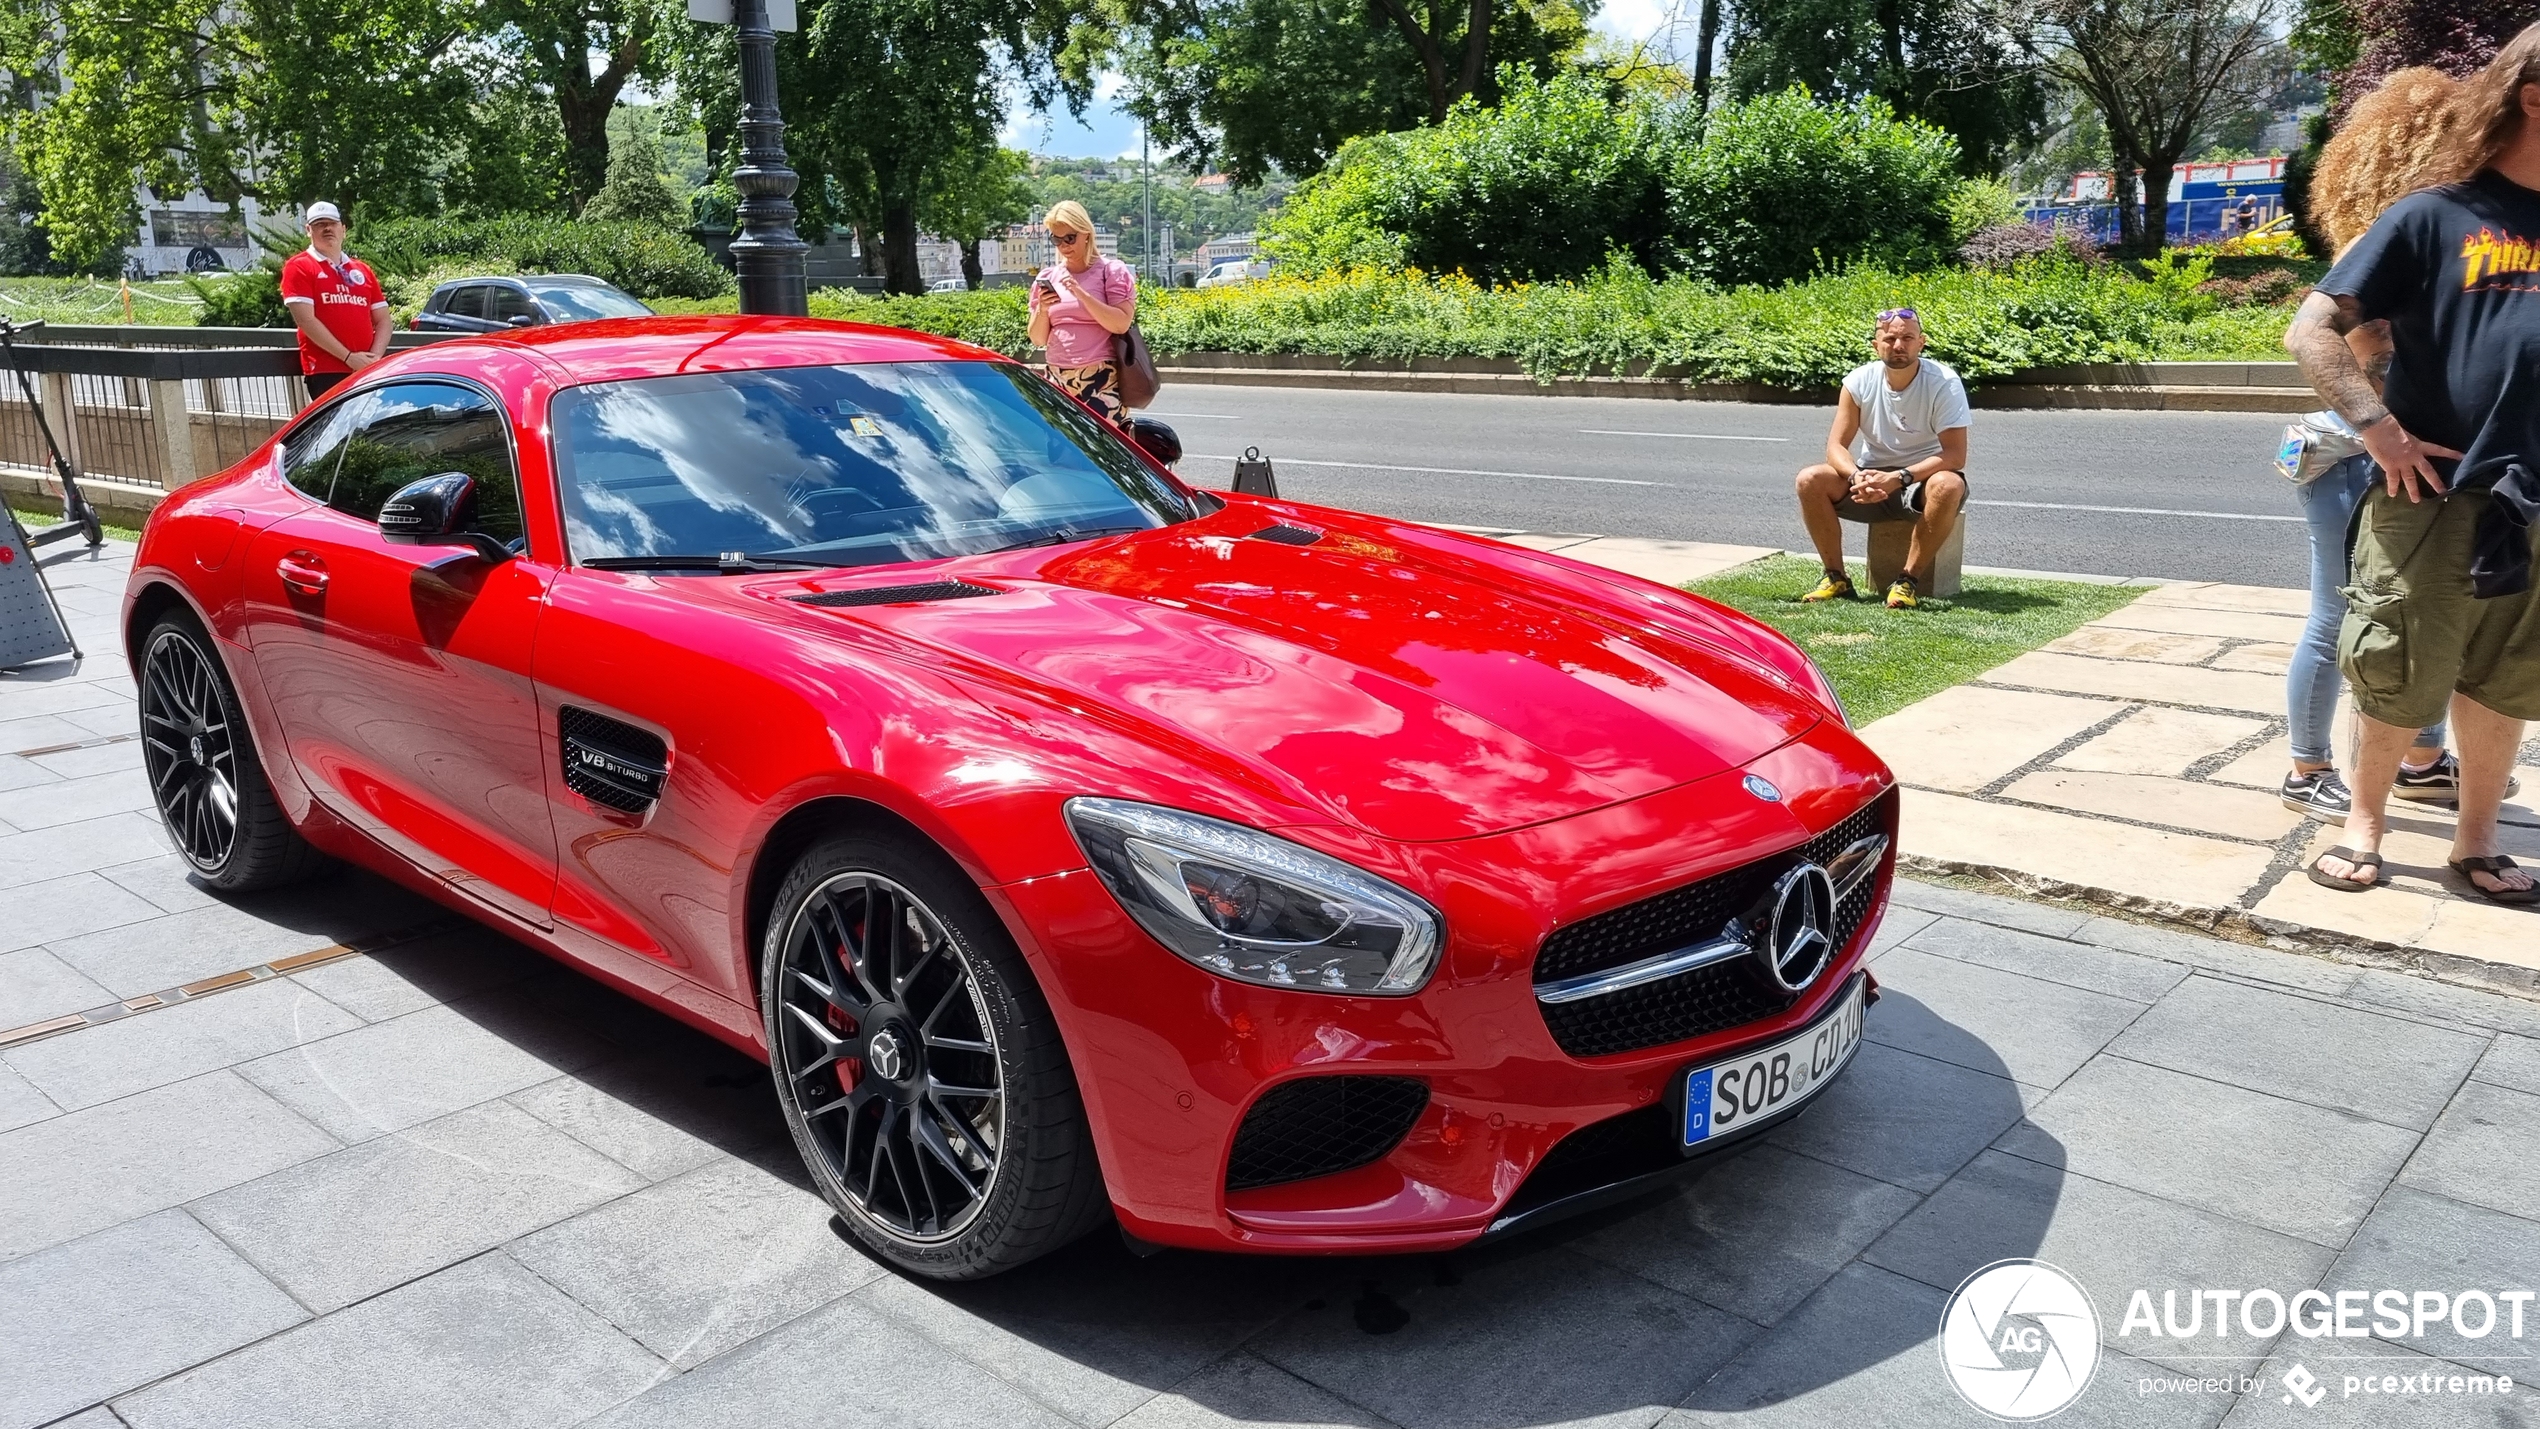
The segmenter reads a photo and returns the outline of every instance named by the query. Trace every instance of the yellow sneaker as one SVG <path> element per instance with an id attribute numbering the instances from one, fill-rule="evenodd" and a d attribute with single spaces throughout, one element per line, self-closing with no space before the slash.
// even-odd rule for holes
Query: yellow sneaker
<path id="1" fill-rule="evenodd" d="M 1885 597 L 1885 605 L 1891 609 L 1913 609 L 1919 606 L 1918 586 L 1910 575 L 1900 575 L 1888 588 Z"/>
<path id="2" fill-rule="evenodd" d="M 1828 572 L 1817 587 L 1798 598 L 1803 603 L 1817 603 L 1836 599 L 1851 600 L 1858 598 L 1855 587 L 1848 577 Z"/>

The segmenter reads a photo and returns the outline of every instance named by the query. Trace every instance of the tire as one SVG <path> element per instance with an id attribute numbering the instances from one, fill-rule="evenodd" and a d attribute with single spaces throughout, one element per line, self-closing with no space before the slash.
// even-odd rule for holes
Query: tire
<path id="1" fill-rule="evenodd" d="M 890 1264 L 929 1279 L 968 1280 L 1001 1273 L 1066 1245 L 1109 1219 L 1109 1207 L 1069 1057 L 1038 985 L 992 909 L 960 869 L 936 850 L 853 834 L 815 844 L 792 867 L 774 899 L 761 965 L 761 1004 L 779 1105 L 814 1184 L 861 1243 Z"/>
<path id="2" fill-rule="evenodd" d="M 193 619 L 172 613 L 154 624 L 143 643 L 138 701 L 145 767 L 159 814 L 174 846 L 196 873 L 219 891 L 242 892 L 279 887 L 305 879 L 331 864 L 292 827 L 276 801 L 234 687 L 210 638 Z"/>

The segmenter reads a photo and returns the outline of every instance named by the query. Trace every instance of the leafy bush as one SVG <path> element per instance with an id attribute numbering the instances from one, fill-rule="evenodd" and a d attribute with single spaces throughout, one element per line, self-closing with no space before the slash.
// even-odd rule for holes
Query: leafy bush
<path id="1" fill-rule="evenodd" d="M 1377 230 L 1400 235 L 1409 265 L 1429 271 L 1466 273 L 1485 283 L 1578 278 L 1603 265 L 1609 251 L 1624 251 L 1646 266 L 1657 267 L 1664 250 L 1665 199 L 1650 125 L 1639 108 L 1614 108 L 1586 75 L 1567 71 L 1547 84 L 1513 65 L 1501 70 L 1501 103 L 1483 110 L 1469 98 L 1458 103 L 1440 126 L 1410 136 L 1396 162 L 1380 169 L 1367 218 Z"/>
<path id="2" fill-rule="evenodd" d="M 2226 307 L 2279 304 L 2302 295 L 2312 285 L 2302 275 L 2287 267 L 2272 267 L 2245 277 L 2211 278 L 2198 286 L 2200 291 Z"/>
<path id="3" fill-rule="evenodd" d="M 1668 227 L 1678 253 L 1675 265 L 1723 285 L 1785 282 L 1849 262 L 1867 262 L 1902 271 L 1931 266 L 1948 256 L 1951 235 L 1948 202 L 1957 183 L 1958 145 L 1945 131 L 1917 120 L 1899 120 L 1885 101 L 1871 96 L 1840 104 L 1821 103 L 1799 86 L 1720 107 L 1699 121 L 1699 142 L 1678 146 L 1669 184 Z"/>
<path id="4" fill-rule="evenodd" d="M 187 277 L 188 286 L 203 301 L 195 316 L 195 325 L 219 327 L 289 327 L 293 325 L 281 296 L 278 268 L 260 266 L 232 274 Z"/>
<path id="5" fill-rule="evenodd" d="M 514 215 L 488 219 L 466 220 L 435 218 L 394 219 L 366 225 L 347 245 L 386 275 L 416 277 L 445 264 L 500 264 L 500 271 L 535 273 L 582 273 L 604 280 L 640 298 L 671 297 L 708 298 L 735 290 L 733 279 L 692 238 L 652 223 L 620 221 L 581 222 L 528 215 Z"/>
<path id="6" fill-rule="evenodd" d="M 1302 184 L 1264 229 L 1269 252 L 1292 269 L 1309 274 L 1371 266 L 1465 273 L 1486 284 L 1583 278 L 1620 252 L 1649 272 L 1685 272 L 1723 285 L 1785 281 L 1857 260 L 1905 270 L 1940 262 L 1952 248 L 1953 222 L 1977 222 L 2009 205 L 1999 185 L 1960 185 L 1955 140 L 1930 125 L 1900 119 L 1879 99 L 1822 105 L 1800 88 L 1698 113 L 1689 103 L 1654 98 L 1614 107 L 1590 79 L 1573 73 L 1544 82 L 1509 69 L 1497 109 L 1462 103 L 1437 127 L 1353 142 L 1325 172 Z"/>
<path id="7" fill-rule="evenodd" d="M 1590 372 L 1655 370 L 1696 382 L 1750 383 L 1823 391 L 1866 358 L 1874 313 L 1900 304 L 1919 308 L 1935 354 L 1976 382 L 2031 368 L 2084 362 L 2271 358 L 2290 313 L 2270 306 L 2225 308 L 2200 288 L 2213 278 L 2207 259 L 2142 265 L 2088 264 L 2058 252 L 2000 268 L 1898 272 L 1865 265 L 1784 287 L 1722 290 L 1686 277 L 1654 278 L 1618 261 L 1578 282 L 1484 287 L 1467 277 L 1364 268 L 1309 276 L 1287 272 L 1248 284 L 1205 290 L 1141 290 L 1139 318 L 1155 350 L 1325 354 L 1346 361 L 1480 356 L 1514 359 L 1539 379 Z M 880 299 L 830 291 L 814 295 L 813 314 L 940 333 L 1021 357 L 1027 351 L 1022 293 L 1006 290 Z"/>
<path id="8" fill-rule="evenodd" d="M 1961 262 L 1976 266 L 2000 267 L 2059 253 L 2083 262 L 2101 262 L 2102 254 L 2098 244 L 2084 229 L 2022 221 L 1989 226 L 1969 236 L 1956 251 Z"/>
<path id="9" fill-rule="evenodd" d="M 2022 223 L 2022 208 L 2009 183 L 1993 178 L 1963 179 L 1953 187 L 1945 203 L 1952 243 L 1961 245 L 1986 228 Z"/>

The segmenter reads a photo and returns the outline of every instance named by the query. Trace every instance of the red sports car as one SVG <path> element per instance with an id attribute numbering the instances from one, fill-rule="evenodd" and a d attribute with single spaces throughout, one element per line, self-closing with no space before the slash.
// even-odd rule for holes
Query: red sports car
<path id="1" fill-rule="evenodd" d="M 341 858 L 399 880 L 764 1058 L 809 1172 L 851 1230 L 887 1259 L 926 1276 L 975 1277 L 1019 1264 L 1115 1217 L 1132 1242 L 1222 1250 L 1333 1252 L 1443 1249 L 1635 1193 L 1800 1112 L 1850 1059 L 1874 985 L 1860 962 L 1892 876 L 1896 794 L 1812 662 L 1776 632 L 1697 598 L 1565 559 L 1401 521 L 1195 489 L 1025 367 L 947 340 L 818 321 L 703 318 L 606 321 L 428 347 L 369 368 L 232 470 L 174 493 L 148 523 L 125 607 L 149 771 L 170 835 L 205 880 L 224 890 L 275 884 Z"/>

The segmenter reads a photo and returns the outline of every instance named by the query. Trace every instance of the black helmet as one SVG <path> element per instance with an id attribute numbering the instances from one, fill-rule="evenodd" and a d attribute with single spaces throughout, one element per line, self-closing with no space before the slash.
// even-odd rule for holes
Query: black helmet
<path id="1" fill-rule="evenodd" d="M 1150 417 L 1137 416 L 1127 419 L 1126 430 L 1132 441 L 1156 461 L 1168 467 L 1175 466 L 1183 456 L 1183 444 L 1173 428 L 1161 421 Z"/>

